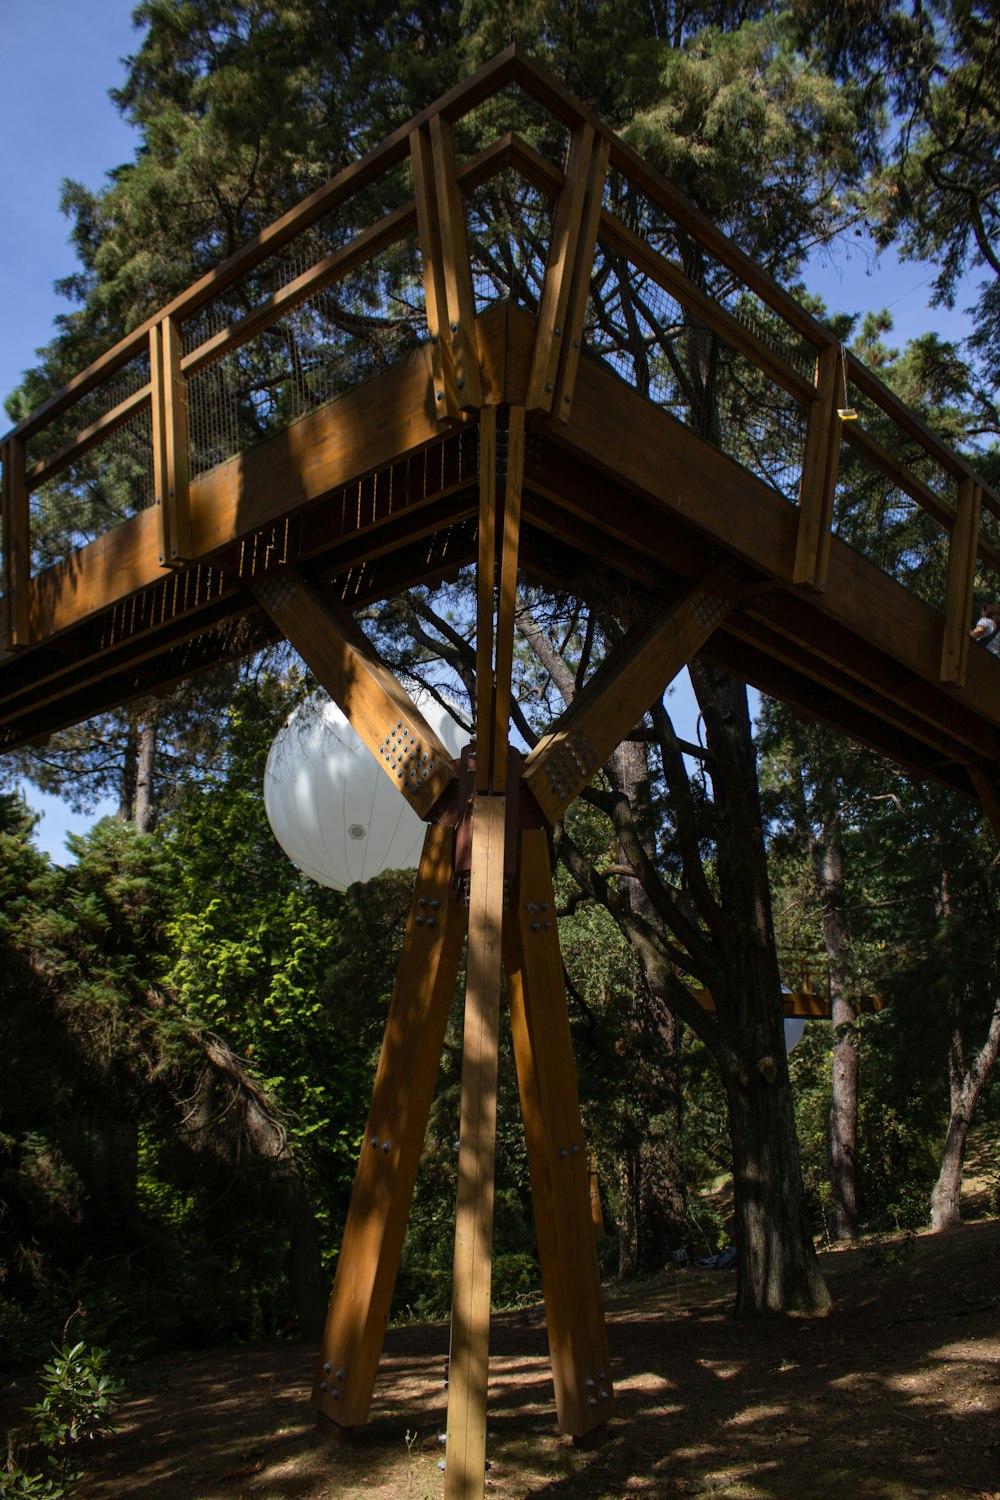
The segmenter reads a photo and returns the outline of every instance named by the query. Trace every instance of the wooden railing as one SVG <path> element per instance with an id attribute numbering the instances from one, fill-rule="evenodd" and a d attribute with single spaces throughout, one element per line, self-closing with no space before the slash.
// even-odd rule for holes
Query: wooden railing
<path id="1" fill-rule="evenodd" d="M 294 208 L 116 344 L 3 439 L 3 630 L 6 649 L 32 645 L 30 587 L 33 576 L 141 508 L 157 507 L 164 569 L 192 562 L 190 494 L 198 475 L 428 340 L 431 345 L 435 410 L 445 424 L 482 404 L 474 322 L 477 309 L 499 296 L 521 302 L 538 323 L 527 405 L 540 421 L 568 417 L 578 359 L 592 356 L 799 506 L 792 585 L 819 592 L 826 584 L 831 535 L 838 534 L 929 599 L 943 616 L 940 680 L 960 685 L 965 679 L 975 589 L 987 573 L 1000 573 L 1000 502 L 970 467 L 772 279 L 596 118 L 512 48 Z M 896 553 L 880 557 L 859 509 L 863 496 Z"/>

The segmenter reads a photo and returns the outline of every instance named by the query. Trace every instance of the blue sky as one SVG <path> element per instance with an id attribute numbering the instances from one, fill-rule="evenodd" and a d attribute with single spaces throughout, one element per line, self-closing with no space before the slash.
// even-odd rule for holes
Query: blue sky
<path id="1" fill-rule="evenodd" d="M 135 50 L 141 37 L 131 26 L 132 0 L 0 0 L 0 46 L 4 60 L 4 85 L 0 93 L 0 138 L 6 145 L 2 170 L 5 198 L 0 245 L 0 304 L 3 308 L 3 336 L 0 342 L 0 396 L 7 397 L 50 336 L 54 317 L 70 305 L 54 294 L 53 283 L 75 270 L 75 260 L 68 238 L 69 225 L 58 209 L 62 179 L 73 178 L 96 190 L 109 169 L 133 157 L 136 134 L 120 119 L 107 93 L 125 77 L 122 59 Z M 934 328 L 953 339 L 968 329 L 961 308 L 953 314 L 929 307 L 931 268 L 917 264 L 899 264 L 891 255 L 877 262 L 858 245 L 812 265 L 806 280 L 834 309 L 858 312 L 888 306 L 894 315 L 898 343 Z M 62 803 L 28 789 L 29 802 L 45 814 L 37 836 L 40 846 L 63 859 L 66 831 L 82 831 L 93 819 L 71 815 Z M 680 732 L 693 737 L 692 725 L 679 723 Z"/>

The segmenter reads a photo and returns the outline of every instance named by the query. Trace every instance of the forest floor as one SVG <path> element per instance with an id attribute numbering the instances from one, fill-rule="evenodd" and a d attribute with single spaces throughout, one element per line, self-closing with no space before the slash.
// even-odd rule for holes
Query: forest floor
<path id="1" fill-rule="evenodd" d="M 486 1496 L 502 1500 L 666 1500 L 675 1496 L 823 1500 L 1000 1499 L 1000 1219 L 974 1218 L 950 1234 L 891 1239 L 875 1247 L 823 1253 L 820 1260 L 836 1305 L 826 1317 L 749 1323 L 732 1318 L 733 1273 L 677 1268 L 608 1292 L 607 1307 L 617 1410 L 605 1445 L 586 1452 L 557 1432 L 541 1308 L 499 1314 L 493 1324 Z M 314 1349 L 295 1344 L 213 1350 L 131 1366 L 117 1436 L 90 1450 L 80 1500 L 429 1500 L 443 1495 L 446 1324 L 390 1329 L 369 1423 L 348 1444 L 318 1440 L 308 1400 Z M 982 1196 L 966 1204 L 971 1216 L 987 1210 Z"/>

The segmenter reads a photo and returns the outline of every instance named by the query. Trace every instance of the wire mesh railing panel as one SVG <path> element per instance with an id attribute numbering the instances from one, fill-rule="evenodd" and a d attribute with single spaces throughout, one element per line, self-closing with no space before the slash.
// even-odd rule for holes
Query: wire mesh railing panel
<path id="1" fill-rule="evenodd" d="M 477 314 L 494 303 L 509 300 L 536 316 L 540 300 L 552 230 L 553 201 L 520 174 L 508 168 L 466 195 L 467 238 Z"/>
<path id="2" fill-rule="evenodd" d="M 619 169 L 611 168 L 605 183 L 603 208 L 683 272 L 697 288 L 811 383 L 815 376 L 816 348 L 762 299 L 736 273 L 712 256 L 704 245 Z"/>
<path id="3" fill-rule="evenodd" d="M 69 557 L 71 553 L 154 504 L 152 413 L 149 404 L 135 412 L 128 420 L 54 476 L 30 492 L 31 565 L 33 573 Z"/>
<path id="4" fill-rule="evenodd" d="M 978 557 L 975 579 L 975 598 L 978 606 L 1000 601 L 1000 569 L 987 558 Z M 984 505 L 981 512 L 979 529 L 981 539 L 992 549 L 995 556 L 1000 556 L 1000 519 L 988 508 Z"/>
<path id="5" fill-rule="evenodd" d="M 565 165 L 569 139 L 568 127 L 518 84 L 511 82 L 479 103 L 454 124 L 453 137 L 456 159 L 460 162 L 471 157 L 507 133 L 513 132 L 561 170 Z"/>
<path id="6" fill-rule="evenodd" d="M 845 409 L 857 414 L 844 423 L 832 526 L 833 533 L 939 611 L 945 609 L 950 528 L 905 487 L 904 471 L 944 511 L 954 516 L 957 506 L 957 480 L 936 461 L 923 444 L 898 425 L 877 403 L 848 382 Z M 879 457 L 862 452 L 849 436 L 855 433 L 876 443 Z"/>
<path id="7" fill-rule="evenodd" d="M 150 383 L 150 360 L 147 346 L 118 370 L 108 374 L 93 390 L 82 396 L 57 417 L 28 439 L 26 446 L 26 461 L 29 471 L 36 463 L 50 458 L 70 444 L 77 435 L 90 427 Z"/>
<path id="8" fill-rule="evenodd" d="M 583 345 L 587 353 L 609 366 L 624 382 L 793 502 L 798 498 L 808 413 L 798 401 L 774 384 L 747 358 L 620 252 L 601 241 L 595 258 Z"/>
<path id="9" fill-rule="evenodd" d="M 273 324 L 192 376 L 188 382 L 188 419 L 192 478 L 284 431 L 291 423 L 412 355 L 428 336 L 420 258 L 414 238 L 395 244 L 333 284 L 320 289 Z"/>
<path id="10" fill-rule="evenodd" d="M 358 233 L 383 219 L 387 214 L 407 203 L 414 196 L 411 163 L 407 157 L 360 189 L 220 293 L 183 321 L 182 344 L 184 355 L 191 352 L 262 305 L 277 292 L 325 258 L 348 245 Z"/>

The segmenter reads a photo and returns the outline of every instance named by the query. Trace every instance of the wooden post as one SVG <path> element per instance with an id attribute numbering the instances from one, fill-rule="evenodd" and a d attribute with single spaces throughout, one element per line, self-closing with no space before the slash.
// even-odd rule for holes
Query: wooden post
<path id="1" fill-rule="evenodd" d="M 461 1116 L 455 1234 L 445 1485 L 445 1500 L 483 1500 L 485 1480 L 487 1400 L 495 1156 L 499 1010 L 504 881 L 505 797 L 477 793 L 474 801 L 466 996 L 461 1093 Z"/>
<path id="2" fill-rule="evenodd" d="M 425 305 L 431 347 L 434 409 L 439 420 L 452 420 L 458 417 L 460 408 L 450 333 L 441 227 L 434 181 L 434 167 L 429 129 L 422 127 L 413 130 L 410 140 L 419 236 L 423 269 Z"/>
<path id="3" fill-rule="evenodd" d="M 979 538 L 979 524 L 981 505 L 981 490 L 969 476 L 958 481 L 957 511 L 949 542 L 948 573 L 940 675 L 941 681 L 964 687 L 968 665 L 976 564 Z"/>
<path id="4" fill-rule="evenodd" d="M 546 831 L 532 830 L 522 833 L 517 913 L 507 920 L 505 945 L 508 997 L 528 1158 L 559 1427 L 581 1439 L 606 1424 L 614 1406 L 591 1200 L 589 1159 L 583 1139 Z"/>
<path id="5" fill-rule="evenodd" d="M 366 1421 L 384 1336 L 464 938 L 464 915 L 452 898 L 452 831 L 436 825 L 428 828 L 405 934 L 335 1278 L 312 1399 L 322 1416 L 346 1429 Z"/>
<path id="6" fill-rule="evenodd" d="M 28 645 L 30 638 L 29 600 L 28 593 L 31 573 L 30 560 L 30 505 L 26 477 L 26 456 L 24 439 L 12 436 L 4 443 L 2 455 L 3 473 L 2 504 L 3 534 L 3 619 L 4 647 L 8 649 Z"/>
<path id="7" fill-rule="evenodd" d="M 583 225 L 596 236 L 596 218 L 587 212 L 587 192 L 591 177 L 591 160 L 594 143 L 594 129 L 589 123 L 583 123 L 573 132 L 568 155 L 565 182 L 561 191 L 553 225 L 548 258 L 539 310 L 532 365 L 527 388 L 526 405 L 529 410 L 551 411 L 573 283 L 577 265 L 577 253 Z"/>
<path id="8" fill-rule="evenodd" d="M 816 368 L 816 395 L 809 416 L 800 490 L 798 528 L 793 574 L 793 583 L 807 585 L 813 592 L 825 590 L 828 568 L 830 532 L 839 460 L 840 438 L 840 420 L 837 414 L 840 367 L 839 347 L 834 345 L 819 351 Z"/>
<path id="9" fill-rule="evenodd" d="M 970 778 L 996 837 L 1000 840 L 1000 779 L 995 763 L 991 766 L 979 765 L 970 765 L 968 769 Z"/>
<path id="10" fill-rule="evenodd" d="M 561 341 L 561 348 L 550 409 L 554 420 L 567 422 L 571 414 L 576 375 L 581 351 L 596 250 L 605 182 L 610 154 L 610 139 L 600 135 L 595 142 L 590 158 L 585 199 Z"/>
<path id="11" fill-rule="evenodd" d="M 161 518 L 161 564 L 175 566 L 190 560 L 193 555 L 191 532 L 187 392 L 181 364 L 182 350 L 179 326 L 174 318 L 166 317 L 150 330 L 151 395 L 153 431 L 154 487 Z"/>
<path id="12" fill-rule="evenodd" d="M 431 117 L 429 128 L 439 217 L 451 345 L 458 405 L 464 409 L 478 408 L 483 400 L 475 323 L 475 304 L 468 250 L 464 203 L 456 173 L 451 125 L 441 114 Z"/>

